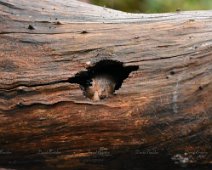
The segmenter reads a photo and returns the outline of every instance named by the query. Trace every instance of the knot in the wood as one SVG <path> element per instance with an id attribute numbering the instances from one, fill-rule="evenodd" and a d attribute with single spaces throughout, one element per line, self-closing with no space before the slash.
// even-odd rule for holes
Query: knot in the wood
<path id="1" fill-rule="evenodd" d="M 100 100 L 108 97 L 114 94 L 115 90 L 117 90 L 121 87 L 123 82 L 129 75 L 132 71 L 135 71 L 139 69 L 139 66 L 134 65 L 132 66 L 125 66 L 122 62 L 115 60 L 104 59 L 97 62 L 92 66 L 89 66 L 86 71 L 81 71 L 77 73 L 74 77 L 69 78 L 69 82 L 72 83 L 78 83 L 83 91 L 83 94 L 87 97 L 95 101 L 99 101 Z"/>

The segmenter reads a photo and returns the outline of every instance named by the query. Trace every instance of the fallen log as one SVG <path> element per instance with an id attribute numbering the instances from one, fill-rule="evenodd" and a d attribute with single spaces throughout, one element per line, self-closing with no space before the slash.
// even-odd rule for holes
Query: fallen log
<path id="1" fill-rule="evenodd" d="M 157 167 L 173 167 L 177 164 L 184 166 L 211 166 L 212 160 L 211 148 L 212 130 L 211 114 L 212 106 L 212 11 L 181 12 L 162 14 L 131 14 L 91 5 L 74 0 L 70 1 L 51 0 L 30 2 L 25 0 L 0 0 L 0 157 L 0 167 L 9 168 L 28 168 L 37 167 L 56 168 L 119 169 L 129 169 Z M 86 63 L 98 61 L 106 58 L 120 61 L 127 65 L 139 65 L 139 70 L 130 74 L 116 94 L 106 99 L 96 102 L 84 97 L 78 85 L 63 82 L 81 71 L 86 70 Z"/>

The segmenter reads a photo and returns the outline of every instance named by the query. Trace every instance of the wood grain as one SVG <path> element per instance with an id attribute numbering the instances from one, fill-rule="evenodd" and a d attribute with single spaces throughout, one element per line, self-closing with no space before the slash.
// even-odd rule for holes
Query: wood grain
<path id="1" fill-rule="evenodd" d="M 144 165 L 146 157 L 151 160 L 153 156 L 159 157 L 163 160 L 170 160 L 177 155 L 189 155 L 189 164 L 198 164 L 211 165 L 212 161 L 211 145 L 212 133 L 212 123 L 211 119 L 212 105 L 212 11 L 181 12 L 162 14 L 131 14 L 91 5 L 73 0 L 71 1 L 50 0 L 30 2 L 26 0 L 0 0 L 0 156 L 0 166 L 14 168 L 22 167 L 76 168 L 101 169 L 124 169 L 125 165 L 129 169 L 135 169 Z M 121 61 L 128 65 L 139 65 L 140 69 L 131 74 L 114 96 L 100 102 L 93 102 L 85 98 L 77 85 L 59 82 L 67 79 L 85 68 L 87 61 L 97 61 L 105 57 Z M 33 26 L 35 30 L 28 30 L 29 25 Z M 147 154 L 154 150 L 157 154 Z"/>

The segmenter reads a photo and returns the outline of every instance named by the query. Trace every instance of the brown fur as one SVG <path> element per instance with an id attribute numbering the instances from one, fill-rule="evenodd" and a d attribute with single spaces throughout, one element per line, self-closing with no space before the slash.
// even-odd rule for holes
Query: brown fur
<path id="1" fill-rule="evenodd" d="M 107 97 L 108 97 L 114 93 L 115 84 L 113 80 L 106 76 L 102 76 L 100 77 L 96 77 L 93 79 L 92 80 L 92 86 L 90 86 L 86 89 L 85 94 L 87 97 L 95 101 L 100 101 L 98 100 L 103 99 Z"/>

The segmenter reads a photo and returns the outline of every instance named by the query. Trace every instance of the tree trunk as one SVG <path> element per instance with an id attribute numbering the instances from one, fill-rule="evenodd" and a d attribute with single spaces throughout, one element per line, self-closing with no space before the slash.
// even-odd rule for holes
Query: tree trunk
<path id="1" fill-rule="evenodd" d="M 33 168 L 44 167 L 48 168 L 77 169 L 83 168 L 90 169 L 145 169 L 159 167 L 165 168 L 179 166 L 210 166 L 212 162 L 211 144 L 212 134 L 212 41 L 212 11 L 181 12 L 162 14 L 131 14 L 95 6 L 74 0 L 70 1 L 52 0 L 41 1 L 13 0 L 0 0 L 0 157 L 0 167 L 9 168 Z M 90 61 L 94 62 L 106 57 L 123 62 L 127 65 L 139 65 L 139 70 L 130 74 L 129 78 L 125 80 L 122 86 L 115 95 L 99 102 L 94 102 L 84 97 L 78 85 L 60 82 L 73 76 L 80 71 L 85 70 L 86 62 Z"/>

